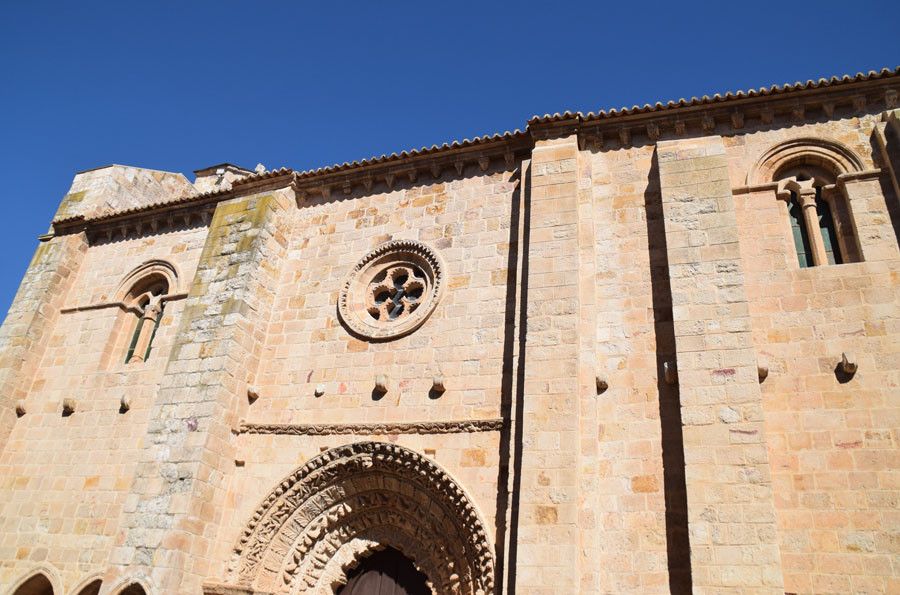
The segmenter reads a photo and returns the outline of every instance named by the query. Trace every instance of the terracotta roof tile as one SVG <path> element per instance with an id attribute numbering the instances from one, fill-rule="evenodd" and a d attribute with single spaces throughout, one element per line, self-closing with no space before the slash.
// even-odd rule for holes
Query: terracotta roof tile
<path id="1" fill-rule="evenodd" d="M 866 73 L 858 73 L 854 76 L 846 75 L 839 77 L 821 78 L 816 81 L 796 82 L 792 84 L 775 85 L 745 91 L 727 92 L 724 95 L 717 93 L 712 96 L 692 97 L 688 99 L 681 98 L 677 101 L 660 102 L 616 109 L 602 110 L 585 114 L 567 111 L 562 114 L 557 113 L 532 117 L 527 124 L 548 123 L 572 119 L 581 119 L 586 121 L 660 111 L 702 105 L 707 105 L 740 99 L 776 95 L 805 90 L 816 89 L 872 80 L 894 77 L 900 75 L 900 66 L 893 69 L 884 68 L 879 71 L 870 71 Z"/>

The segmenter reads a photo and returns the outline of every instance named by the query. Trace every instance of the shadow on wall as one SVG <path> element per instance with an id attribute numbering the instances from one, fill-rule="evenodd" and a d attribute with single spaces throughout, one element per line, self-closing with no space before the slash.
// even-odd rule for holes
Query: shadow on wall
<path id="1" fill-rule="evenodd" d="M 670 592 L 674 595 L 691 593 L 692 580 L 691 576 L 683 438 L 679 386 L 666 384 L 662 371 L 664 362 L 676 362 L 675 336 L 672 309 L 672 298 L 668 267 L 666 235 L 660 190 L 658 158 L 654 150 L 644 198 L 645 204 L 651 274 L 651 285 L 656 343 L 657 385 L 659 400 L 663 465 L 667 554 Z"/>
<path id="2" fill-rule="evenodd" d="M 496 514 L 496 592 L 514 595 L 516 591 L 515 572 L 509 572 L 516 568 L 519 503 L 522 464 L 523 404 L 524 399 L 525 343 L 527 324 L 528 268 L 528 241 L 530 229 L 530 170 L 523 171 L 524 163 L 520 166 L 511 206 L 507 270 L 502 379 L 501 384 L 501 415 L 503 422 L 501 433 Z M 514 400 L 517 414 L 514 427 L 510 424 Z M 518 325 L 518 358 L 514 361 L 517 321 Z M 521 284 L 516 283 L 520 257 L 521 261 Z M 512 464 L 512 494 L 509 493 L 510 463 Z M 522 245 L 518 244 L 520 225 L 522 229 Z M 507 572 L 509 576 L 509 585 L 503 585 Z M 516 321 L 517 304 L 519 308 L 519 317 Z M 505 522 L 509 512 L 509 527 Z M 524 198 L 521 192 L 524 183 Z M 505 549 L 508 543 L 509 551 Z"/>

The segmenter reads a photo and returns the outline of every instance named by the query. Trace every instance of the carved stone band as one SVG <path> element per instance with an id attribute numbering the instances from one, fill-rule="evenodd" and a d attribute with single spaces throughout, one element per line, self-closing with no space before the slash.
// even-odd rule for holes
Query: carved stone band
<path id="1" fill-rule="evenodd" d="M 371 435 L 394 434 L 444 434 L 497 431 L 502 429 L 503 419 L 437 421 L 382 423 L 330 424 L 273 424 L 241 423 L 237 431 L 238 434 L 308 435 L 314 436 L 333 435 Z"/>

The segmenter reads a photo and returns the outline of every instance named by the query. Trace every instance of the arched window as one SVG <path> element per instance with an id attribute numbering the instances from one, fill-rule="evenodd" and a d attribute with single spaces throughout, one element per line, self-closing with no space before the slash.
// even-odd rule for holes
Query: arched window
<path id="1" fill-rule="evenodd" d="M 124 362 L 129 363 L 146 361 L 149 357 L 152 349 L 152 345 L 162 317 L 164 305 L 163 299 L 169 292 L 168 280 L 160 275 L 149 275 L 138 282 L 129 293 L 125 302 L 135 315 L 134 328 Z"/>
<path id="2" fill-rule="evenodd" d="M 840 143 L 825 138 L 803 137 L 784 141 L 766 151 L 747 174 L 748 188 L 753 191 L 774 188 L 777 196 L 786 203 L 786 231 L 790 231 L 800 268 L 862 261 L 862 255 L 846 190 L 846 178 L 863 172 L 863 162 L 853 151 Z"/>
<path id="3" fill-rule="evenodd" d="M 147 361 L 151 355 L 167 302 L 178 297 L 178 272 L 172 264 L 161 260 L 152 260 L 145 263 L 131 271 L 121 283 L 116 293 L 118 302 L 123 308 L 113 334 L 111 348 L 107 351 L 113 359 L 129 364 Z"/>
<path id="4" fill-rule="evenodd" d="M 798 263 L 801 268 L 828 264 L 832 265 L 859 261 L 855 235 L 843 197 L 836 187 L 833 174 L 819 167 L 807 165 L 789 166 L 776 173 L 778 196 L 787 202 L 790 225 Z"/>

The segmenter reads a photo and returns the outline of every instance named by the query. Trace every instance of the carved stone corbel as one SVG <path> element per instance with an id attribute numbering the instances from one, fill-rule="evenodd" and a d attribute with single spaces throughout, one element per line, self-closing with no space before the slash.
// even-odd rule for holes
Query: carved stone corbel
<path id="1" fill-rule="evenodd" d="M 478 157 L 478 164 L 481 171 L 484 172 L 488 169 L 490 161 L 489 157 L 485 156 Z"/>

